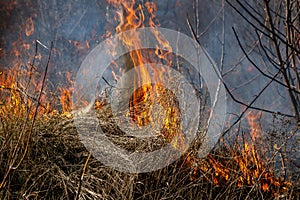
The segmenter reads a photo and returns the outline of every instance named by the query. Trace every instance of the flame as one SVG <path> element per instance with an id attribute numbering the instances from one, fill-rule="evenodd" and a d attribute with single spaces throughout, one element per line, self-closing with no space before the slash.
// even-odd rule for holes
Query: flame
<path id="1" fill-rule="evenodd" d="M 249 113 L 246 117 L 246 118 L 251 129 L 251 131 L 250 133 L 252 141 L 255 141 L 261 138 L 262 132 L 262 128 L 261 128 L 259 120 L 262 113 L 260 112 L 249 112 Z"/>
<path id="2" fill-rule="evenodd" d="M 29 111 L 28 117 L 32 118 L 34 114 L 37 105 L 36 98 L 39 93 L 37 81 L 39 77 L 35 74 L 29 69 L 20 69 L 21 63 L 17 63 L 12 69 L 6 69 L 1 71 L 0 78 L 0 113 L 1 116 L 25 117 Z M 42 93 L 40 101 L 40 107 L 38 111 L 38 116 L 49 112 L 50 110 L 49 104 L 46 100 L 46 94 Z"/>
<path id="3" fill-rule="evenodd" d="M 154 60 L 164 60 L 168 66 L 172 66 L 172 48 L 161 33 L 155 29 L 159 24 L 155 14 L 157 7 L 154 2 L 146 2 L 144 5 L 138 4 L 133 0 L 106 0 L 118 10 L 116 18 L 119 22 L 115 32 L 120 33 L 127 30 L 133 30 L 147 26 L 152 27 L 152 32 L 156 39 L 157 43 L 155 51 L 140 50 L 141 44 L 140 37 L 137 32 L 129 37 L 118 38 L 122 41 L 125 48 L 129 49 L 134 46 L 137 50 L 130 52 L 128 60 L 129 64 L 125 70 L 118 69 L 116 63 L 112 73 L 115 80 L 119 80 L 118 72 L 124 73 L 134 67 L 140 67 L 141 71 L 140 75 L 134 77 L 134 83 L 143 87 L 136 86 L 130 102 L 130 111 L 129 115 L 138 126 L 145 126 L 154 120 L 149 113 L 155 103 L 159 103 L 164 109 L 164 124 L 161 132 L 168 141 L 178 138 L 171 143 L 175 149 L 186 149 L 184 135 L 181 130 L 180 117 L 180 111 L 176 103 L 168 101 L 176 99 L 172 93 L 163 87 L 162 82 L 163 73 L 168 73 L 168 69 L 161 71 L 153 64 L 151 64 L 157 85 L 145 84 L 151 82 L 151 77 L 147 69 L 144 65 Z M 239 174 L 234 178 L 238 187 L 249 186 L 253 186 L 258 183 L 263 191 L 270 192 L 275 196 L 287 190 L 291 183 L 286 182 L 282 179 L 275 176 L 273 171 L 268 166 L 266 161 L 258 149 L 257 145 L 262 137 L 263 133 L 259 120 L 262 112 L 250 112 L 246 117 L 250 130 L 249 134 L 251 139 L 250 141 L 246 141 L 236 147 L 232 148 L 225 144 L 226 148 L 233 159 L 230 161 L 217 159 L 209 154 L 206 160 L 201 160 L 191 153 L 188 157 L 185 162 L 192 170 L 190 177 L 192 181 L 196 179 L 200 171 L 212 175 L 206 180 L 212 180 L 215 185 L 228 184 L 233 180 L 233 175 Z M 29 111 L 29 118 L 32 118 L 37 104 L 35 98 L 39 91 L 42 83 L 40 78 L 35 72 L 35 66 L 31 65 L 26 65 L 27 69 L 21 68 L 24 64 L 20 61 L 25 51 L 29 51 L 31 48 L 30 42 L 25 42 L 20 38 L 12 43 L 13 48 L 8 55 L 11 57 L 16 58 L 13 62 L 14 64 L 11 69 L 5 69 L 0 71 L 0 116 L 9 116 L 24 117 Z M 62 111 L 67 117 L 71 117 L 70 112 L 73 108 L 73 104 L 71 98 L 73 91 L 73 83 L 70 72 L 66 72 L 67 83 L 70 87 L 63 86 L 59 88 L 60 94 L 59 99 L 62 107 Z M 53 108 L 50 104 L 47 95 L 43 93 L 40 102 L 42 106 L 38 111 L 38 115 L 47 114 L 57 114 L 58 111 Z M 24 31 L 20 31 L 28 37 L 34 35 L 34 20 L 30 16 L 25 23 Z M 69 43 L 73 45 L 78 52 L 84 51 L 91 48 L 88 40 L 82 42 L 69 40 Z M 100 109 L 107 103 L 104 101 L 95 101 L 95 109 Z M 16 1 L 10 1 L 5 10 L 11 10 L 16 6 Z M 55 54 L 60 55 L 60 51 L 54 48 L 53 50 Z M 111 36 L 111 32 L 107 31 L 105 35 L 107 37 Z M 40 61 L 42 57 L 39 53 L 36 57 Z M 1 48 L 1 56 L 6 54 Z M 252 71 L 254 67 L 249 67 L 247 71 Z M 164 52 L 160 49 L 168 49 Z M 175 2 L 180 4 L 180 0 Z"/>
<path id="4" fill-rule="evenodd" d="M 65 112 L 70 112 L 72 110 L 73 106 L 73 104 L 71 100 L 71 90 L 69 89 L 62 88 L 60 89 L 61 91 L 60 98 L 60 102 L 62 106 L 62 111 Z"/>
<path id="5" fill-rule="evenodd" d="M 155 119 L 152 119 L 149 113 L 155 103 L 159 103 L 164 108 L 165 112 L 164 126 L 161 132 L 168 140 L 172 142 L 173 147 L 177 149 L 185 149 L 184 135 L 181 130 L 180 119 L 180 110 L 164 95 L 173 95 L 162 86 L 162 81 L 163 73 L 168 73 L 169 69 L 163 71 L 158 69 L 155 64 L 151 64 L 152 59 L 158 61 L 161 59 L 165 60 L 169 68 L 172 64 L 172 49 L 168 42 L 156 28 L 159 24 L 155 14 L 157 7 L 154 2 L 146 2 L 144 5 L 138 4 L 133 0 L 108 0 L 108 3 L 114 6 L 117 10 L 116 18 L 119 23 L 116 28 L 116 33 L 120 33 L 129 30 L 134 30 L 148 26 L 153 28 L 152 33 L 155 37 L 157 42 L 155 51 L 151 50 L 142 50 L 142 46 L 139 33 L 133 31 L 129 37 L 123 36 L 119 38 L 122 42 L 125 48 L 132 49 L 133 46 L 136 50 L 130 52 L 124 72 L 136 67 L 139 67 L 140 74 L 134 76 L 134 92 L 132 95 L 130 103 L 130 111 L 129 115 L 137 125 L 142 126 L 147 125 Z M 144 65 L 149 62 L 154 72 L 153 77 L 156 83 L 155 85 L 149 83 L 153 82 L 147 68 Z M 117 79 L 116 73 L 113 71 L 113 76 Z M 167 51 L 163 51 L 160 49 L 167 49 Z M 137 85 L 142 85 L 142 87 L 137 87 Z M 171 99 L 175 99 L 174 95 Z"/>
<path id="6" fill-rule="evenodd" d="M 249 126 L 251 128 L 249 133 L 250 137 L 250 141 L 244 141 L 242 145 L 238 146 L 237 144 L 232 148 L 223 141 L 226 148 L 230 154 L 232 159 L 226 160 L 217 160 L 212 155 L 208 155 L 207 159 L 201 160 L 192 154 L 187 157 L 186 161 L 187 165 L 193 169 L 190 178 L 192 181 L 196 179 L 200 171 L 212 175 L 212 180 L 215 185 L 230 184 L 234 179 L 238 187 L 251 186 L 258 184 L 264 192 L 270 192 L 275 197 L 287 191 L 291 184 L 276 176 L 274 172 L 268 165 L 266 161 L 267 158 L 263 159 L 259 153 L 265 150 L 258 151 L 258 146 L 261 147 L 263 146 L 256 145 L 261 138 L 263 133 L 259 121 L 262 112 L 249 112 L 246 118 Z M 212 169 L 208 167 L 212 165 Z M 207 180 L 211 180 L 208 177 Z"/>
<path id="7" fill-rule="evenodd" d="M 34 32 L 34 23 L 32 17 L 29 17 L 26 21 L 25 29 L 25 33 L 27 37 L 32 35 Z"/>
<path id="8" fill-rule="evenodd" d="M 69 112 L 73 109 L 72 94 L 74 90 L 73 85 L 74 84 L 71 77 L 71 73 L 69 72 L 67 72 L 66 75 L 67 83 L 65 83 L 70 85 L 69 89 L 65 84 L 64 87 L 59 88 L 60 92 L 60 101 L 62 108 L 62 112 L 64 113 Z"/>
<path id="9" fill-rule="evenodd" d="M 6 55 L 5 51 L 3 56 L 6 62 L 10 62 L 10 66 L 1 66 L 2 70 L 0 76 L 0 112 L 2 116 L 24 117 L 28 116 L 29 119 L 33 117 L 36 110 L 39 117 L 52 111 L 50 104 L 49 93 L 46 92 L 47 88 L 47 84 L 46 84 L 42 93 L 40 91 L 42 84 L 42 73 L 37 71 L 37 67 L 42 58 L 42 54 L 37 52 L 34 58 L 35 62 L 24 61 L 24 57 L 31 60 L 34 48 L 31 48 L 34 41 L 28 37 L 34 34 L 34 14 L 25 20 L 24 25 L 20 26 L 18 31 L 19 37 L 12 43 L 11 48 Z M 12 1 L 11 3 L 6 5 L 9 9 L 14 7 L 16 5 L 16 1 Z M 37 101 L 40 94 L 39 107 Z"/>

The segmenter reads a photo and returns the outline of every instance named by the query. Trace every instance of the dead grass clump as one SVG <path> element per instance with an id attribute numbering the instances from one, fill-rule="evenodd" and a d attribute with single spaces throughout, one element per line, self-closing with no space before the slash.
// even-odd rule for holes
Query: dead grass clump
<path id="1" fill-rule="evenodd" d="M 254 185 L 238 185 L 239 178 L 244 175 L 235 158 L 226 147 L 220 147 L 214 150 L 207 158 L 199 160 L 191 166 L 187 160 L 194 153 L 190 151 L 179 160 L 160 170 L 148 173 L 134 174 L 120 172 L 105 166 L 92 156 L 89 159 L 89 153 L 80 141 L 72 117 L 66 115 L 53 115 L 46 119 L 36 121 L 33 131 L 28 152 L 19 166 L 12 170 L 7 177 L 0 192 L 0 196 L 5 199 L 73 199 L 77 197 L 78 191 L 80 199 L 242 199 L 246 198 L 251 199 L 281 199 L 297 199 L 299 195 L 299 188 L 295 182 L 289 185 L 286 184 L 275 188 L 278 193 L 275 197 L 272 190 L 263 191 L 259 178 Z M 15 135 L 23 121 L 11 121 L 1 130 L 1 161 L 0 179 L 3 180 L 15 143 L 11 142 L 19 138 Z M 101 118 L 101 113 L 97 113 L 103 129 L 109 131 L 119 131 L 116 126 Z M 119 142 L 116 135 L 111 139 L 122 146 L 128 144 L 126 139 L 121 137 Z M 229 173 L 228 179 L 224 178 L 220 171 Z M 25 145 L 20 145 L 19 150 L 21 156 Z M 143 147 L 143 143 L 138 146 L 136 140 L 132 147 Z M 287 187 L 282 193 L 283 187 Z M 9 141 L 11 146 L 6 145 Z"/>

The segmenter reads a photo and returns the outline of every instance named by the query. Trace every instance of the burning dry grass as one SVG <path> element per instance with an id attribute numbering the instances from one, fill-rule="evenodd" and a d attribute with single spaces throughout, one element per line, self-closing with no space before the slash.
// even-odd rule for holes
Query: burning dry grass
<path id="1" fill-rule="evenodd" d="M 222 144 L 205 159 L 197 159 L 195 151 L 191 150 L 178 161 L 158 171 L 138 174 L 122 173 L 107 167 L 91 156 L 79 139 L 71 114 L 67 112 L 63 114 L 53 113 L 40 115 L 35 122 L 31 133 L 29 125 L 25 125 L 24 129 L 21 133 L 19 127 L 23 127 L 25 122 L 31 124 L 32 120 L 20 117 L 13 118 L 7 113 L 1 116 L 0 143 L 1 151 L 0 158 L 0 177 L 2 182 L 0 196 L 5 199 L 73 199 L 77 197 L 78 191 L 80 199 L 242 199 L 246 198 L 251 199 L 295 199 L 299 198 L 299 189 L 296 182 L 287 182 L 276 173 L 269 164 L 264 162 L 260 157 L 264 155 L 258 153 L 259 146 L 255 146 L 245 141 L 241 143 L 237 141 L 231 146 Z M 113 142 L 130 150 L 152 150 L 160 146 L 159 141 L 133 141 L 122 137 L 122 133 L 113 120 L 110 108 L 105 105 L 97 114 L 102 128 Z M 22 155 L 25 151 L 28 134 L 31 134 L 30 143 L 26 155 Z M 16 152 L 14 157 L 13 150 L 17 148 Z M 10 172 L 6 175 L 7 171 L 11 166 Z M 294 181 L 300 180 L 297 176 Z"/>
<path id="2" fill-rule="evenodd" d="M 175 199 L 299 199 L 299 175 L 297 174 L 291 179 L 288 171 L 299 172 L 299 165 L 288 166 L 285 149 L 290 138 L 297 130 L 290 131 L 286 127 L 281 130 L 275 129 L 266 135 L 265 141 L 255 114 L 251 115 L 248 122 L 251 127 L 251 131 L 245 131 L 244 135 L 251 135 L 242 137 L 234 135 L 234 140 L 230 141 L 224 139 L 206 158 L 198 159 L 197 152 L 202 145 L 196 142 L 180 159 L 160 170 L 137 174 L 120 172 L 105 166 L 88 151 L 80 140 L 71 112 L 73 105 L 71 99 L 72 88 L 63 87 L 58 89 L 61 93 L 60 97 L 53 102 L 61 101 L 62 112 L 57 111 L 51 106 L 52 98 L 47 91 L 41 89 L 44 83 L 33 63 L 19 70 L 23 63 L 17 63 L 15 67 L 0 72 L 0 199 Z M 163 134 L 154 140 L 127 137 L 117 125 L 112 114 L 111 108 L 102 102 L 96 102 L 95 106 L 101 128 L 113 143 L 129 151 L 153 151 L 168 143 L 174 134 L 178 134 L 179 114 L 175 106 L 161 104 L 169 109 L 164 126 L 172 132 L 169 121 L 173 121 L 173 135 Z M 124 1 L 108 0 L 116 7 L 120 22 L 116 29 L 117 33 L 128 30 L 144 27 L 144 20 L 151 27 L 159 26 L 155 17 L 156 5 L 149 2 L 145 4 L 147 12 L 143 11 L 142 5 L 136 6 L 134 1 Z M 147 101 L 137 101 L 138 97 L 148 97 L 146 91 L 151 87 L 143 87 L 142 95 L 136 95 L 132 107 L 132 118 L 139 124 L 145 125 L 149 122 L 143 108 L 138 103 L 144 103 L 147 110 Z M 139 66 L 145 62 L 142 51 L 138 50 L 130 53 L 130 58 L 127 62 Z M 34 25 L 32 17 L 26 19 L 25 36 L 31 36 L 34 31 Z M 157 48 L 154 55 L 171 65 L 170 54 L 162 52 Z M 160 46 L 172 52 L 168 44 L 158 33 L 154 32 Z M 139 46 L 138 36 L 130 38 L 121 38 L 125 46 L 134 43 Z M 31 48 L 29 44 L 15 41 L 14 46 L 22 44 L 25 49 Z M 282 162 L 280 167 L 273 164 L 278 155 Z M 73 41 L 78 50 L 84 49 L 83 44 Z M 168 102 L 164 99 L 175 99 L 173 97 L 162 95 L 163 99 L 157 102 Z M 141 77 L 141 82 L 148 82 L 149 76 Z M 20 56 L 21 52 L 15 50 L 10 54 Z M 67 73 L 67 81 L 72 84 L 71 76 Z M 179 141 L 174 147 L 183 146 Z M 267 151 L 266 146 L 270 146 L 271 151 Z M 87 41 L 86 47 L 90 48 Z M 149 19 L 144 19 L 149 15 Z M 159 89 L 154 92 L 159 93 Z"/>
<path id="3" fill-rule="evenodd" d="M 133 174 L 120 172 L 105 166 L 91 155 L 80 141 L 71 113 L 67 112 L 71 106 L 69 90 L 62 90 L 61 98 L 56 100 L 66 105 L 63 112 L 56 111 L 50 103 L 47 90 L 41 92 L 41 78 L 32 67 L 27 70 L 17 68 L 2 71 L 0 77 L 1 96 L 0 123 L 0 197 L 4 199 L 72 199 L 76 198 L 87 199 L 242 199 L 246 198 L 251 199 L 299 199 L 299 177 L 294 177 L 290 181 L 287 174 L 282 176 L 281 172 L 290 170 L 288 165 L 282 164 L 282 168 L 271 165 L 276 155 L 286 156 L 283 150 L 288 139 L 288 132 L 294 133 L 299 130 L 289 130 L 287 123 L 280 130 L 275 129 L 267 135 L 265 143 L 260 142 L 263 136 L 256 115 L 250 115 L 249 122 L 251 129 L 245 133 L 248 137 L 237 137 L 231 141 L 223 140 L 213 152 L 205 158 L 201 159 L 197 158 L 197 152 L 202 145 L 194 144 L 180 159 L 163 169 L 147 173 Z M 118 127 L 108 103 L 96 101 L 95 106 L 101 128 L 113 143 L 129 151 L 153 151 L 171 141 L 167 134 L 152 140 L 128 137 Z M 171 98 L 172 94 L 165 91 L 158 101 L 166 102 L 165 99 Z M 142 112 L 149 102 L 139 101 L 142 105 L 136 104 L 138 111 Z M 266 147 L 270 142 L 273 151 L 268 156 Z M 168 119 L 172 119 L 172 109 L 166 115 Z M 41 94 L 39 109 L 37 105 L 37 97 Z M 298 168 L 296 164 L 293 170 L 297 172 Z M 137 115 L 133 110 L 131 114 Z M 37 116 L 33 117 L 36 111 Z M 175 129 L 178 121 L 174 125 Z"/>

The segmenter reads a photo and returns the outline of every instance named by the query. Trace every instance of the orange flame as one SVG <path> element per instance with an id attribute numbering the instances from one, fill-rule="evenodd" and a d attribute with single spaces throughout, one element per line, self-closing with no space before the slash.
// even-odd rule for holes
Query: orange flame
<path id="1" fill-rule="evenodd" d="M 125 48 L 132 49 L 133 46 L 136 50 L 130 52 L 124 72 L 136 67 L 140 68 L 140 74 L 134 76 L 134 92 L 131 99 L 130 106 L 130 116 L 137 125 L 144 126 L 153 121 L 149 113 L 153 104 L 157 102 L 162 105 L 166 112 L 165 122 L 161 133 L 170 141 L 176 137 L 174 136 L 179 136 L 177 140 L 171 144 L 177 149 L 185 148 L 184 136 L 181 131 L 181 127 L 179 117 L 180 113 L 178 108 L 174 107 L 174 103 L 163 103 L 163 101 L 170 102 L 168 98 L 163 98 L 157 101 L 157 97 L 162 95 L 171 94 L 161 85 L 162 81 L 163 73 L 168 73 L 168 69 L 163 71 L 158 69 L 155 64 L 150 64 L 154 73 L 153 77 L 157 84 L 153 85 L 148 83 L 153 82 L 147 69 L 144 64 L 151 63 L 153 59 L 158 62 L 162 59 L 167 62 L 168 67 L 172 65 L 172 49 L 167 40 L 165 40 L 163 35 L 155 28 L 159 26 L 158 20 L 156 18 L 155 11 L 157 11 L 157 5 L 153 2 L 145 2 L 144 7 L 140 4 L 136 4 L 135 0 L 109 0 L 107 1 L 117 9 L 117 15 L 116 17 L 119 22 L 115 32 L 120 33 L 129 30 L 135 30 L 147 26 L 152 27 L 152 32 L 155 37 L 157 42 L 155 51 L 151 50 L 142 50 L 142 45 L 139 34 L 138 32 L 132 32 L 131 37 L 122 36 L 121 40 Z M 163 51 L 160 49 L 166 49 L 169 51 Z M 139 89 L 137 85 L 143 85 Z M 114 72 L 113 74 L 116 79 L 117 77 Z"/>
<path id="2" fill-rule="evenodd" d="M 250 133 L 252 141 L 255 141 L 261 138 L 262 132 L 262 128 L 261 128 L 259 120 L 262 113 L 260 112 L 254 113 L 256 112 L 250 112 L 246 117 L 246 118 L 251 129 L 251 131 Z"/>
<path id="3" fill-rule="evenodd" d="M 34 23 L 32 17 L 30 17 L 26 20 L 25 31 L 26 36 L 29 36 L 33 34 L 34 32 Z"/>
<path id="4" fill-rule="evenodd" d="M 5 116 L 10 115 L 16 117 L 25 117 L 29 111 L 29 118 L 32 118 L 36 108 L 37 102 L 36 103 L 37 98 L 35 97 L 39 94 L 38 85 L 38 77 L 32 71 L 24 69 L 20 70 L 19 66 L 20 62 L 11 69 L 7 70 L 9 69 L 3 70 L 0 74 L 0 115 Z M 49 112 L 50 108 L 48 103 L 46 100 L 46 95 L 42 94 L 40 101 L 40 107 L 38 111 L 38 115 L 44 114 Z"/>
<path id="5" fill-rule="evenodd" d="M 73 104 L 71 96 L 72 96 L 73 88 L 73 82 L 71 77 L 71 73 L 69 72 L 67 72 L 66 75 L 67 83 L 65 83 L 70 85 L 70 87 L 68 89 L 66 86 L 59 88 L 60 92 L 60 102 L 62 107 L 62 111 L 63 113 L 70 112 L 73 108 Z"/>
<path id="6" fill-rule="evenodd" d="M 220 161 L 215 159 L 212 155 L 208 155 L 207 160 L 201 160 L 197 158 L 193 155 L 189 155 L 186 160 L 187 165 L 193 168 L 193 171 L 190 177 L 192 181 L 195 180 L 199 171 L 212 174 L 212 180 L 215 185 L 225 184 L 229 184 L 229 181 L 236 180 L 237 185 L 238 187 L 249 186 L 253 186 L 257 184 L 261 187 L 262 191 L 271 193 L 275 197 L 280 193 L 284 193 L 288 188 L 291 184 L 289 182 L 285 182 L 280 178 L 276 177 L 272 169 L 268 168 L 268 167 L 264 159 L 261 158 L 256 145 L 259 140 L 258 139 L 262 138 L 262 129 L 260 125 L 259 120 L 261 113 L 259 112 L 250 112 L 247 116 L 247 120 L 250 127 L 251 128 L 250 132 L 251 142 L 246 142 L 244 141 L 242 145 L 242 149 L 239 147 L 230 148 L 228 144 L 224 143 L 226 148 L 229 152 L 233 160 L 231 158 L 229 161 L 223 160 Z M 214 170 L 212 170 L 207 166 L 212 166 Z M 237 177 L 235 173 L 239 173 Z M 235 163 L 237 165 L 232 165 Z"/>

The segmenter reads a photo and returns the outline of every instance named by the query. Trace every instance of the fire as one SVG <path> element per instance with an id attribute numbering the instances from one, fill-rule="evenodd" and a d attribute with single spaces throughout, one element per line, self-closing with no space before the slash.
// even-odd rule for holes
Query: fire
<path id="1" fill-rule="evenodd" d="M 9 114 L 15 117 L 25 117 L 28 112 L 29 112 L 28 118 L 32 118 L 35 111 L 35 105 L 37 104 L 36 100 L 36 96 L 38 91 L 38 84 L 36 84 L 38 79 L 32 72 L 31 70 L 23 70 L 25 69 L 20 70 L 18 65 L 16 65 L 11 69 L 7 69 L 2 71 L 0 75 L 0 91 L 1 97 L 0 101 L 1 101 L 0 113 L 2 116 L 6 116 Z M 46 101 L 46 97 L 43 93 L 40 100 L 40 108 L 38 111 L 39 115 L 49 112 L 49 105 Z M 37 91 L 33 93 L 32 91 Z"/>
<path id="2" fill-rule="evenodd" d="M 172 49 L 169 44 L 159 32 L 155 28 L 159 26 L 158 20 L 156 18 L 155 11 L 157 11 L 157 5 L 153 2 L 148 2 L 143 5 L 137 3 L 133 0 L 108 0 L 108 2 L 118 10 L 116 17 L 119 23 L 115 30 L 117 34 L 128 30 L 135 30 L 146 26 L 154 28 L 151 30 L 157 41 L 156 50 L 143 50 L 138 32 L 134 32 L 130 37 L 125 37 L 119 38 L 122 42 L 125 48 L 131 49 L 133 47 L 138 49 L 130 52 L 128 57 L 124 72 L 126 72 L 135 67 L 139 67 L 140 71 L 140 75 L 135 75 L 133 80 L 134 88 L 130 103 L 130 116 L 137 125 L 141 126 L 145 126 L 156 119 L 152 119 L 149 113 L 155 102 L 158 103 L 164 108 L 165 112 L 164 127 L 163 125 L 162 133 L 170 142 L 176 135 L 179 139 L 172 144 L 175 149 L 185 149 L 184 136 L 181 131 L 180 118 L 180 110 L 166 97 L 158 98 L 171 93 L 162 86 L 162 73 L 168 73 L 169 68 L 164 71 L 158 69 L 152 60 L 159 62 L 161 59 L 165 61 L 169 67 L 172 65 Z M 151 84 L 151 77 L 145 65 L 149 62 L 154 72 L 155 85 Z M 163 51 L 160 49 L 168 49 L 168 51 Z M 117 78 L 114 71 L 113 73 L 114 77 Z M 142 87 L 138 87 L 137 85 L 142 85 Z"/>
<path id="3" fill-rule="evenodd" d="M 238 187 L 250 186 L 252 187 L 257 185 L 265 192 L 270 192 L 275 198 L 278 193 L 284 193 L 292 183 L 286 182 L 280 178 L 276 177 L 273 170 L 268 165 L 267 158 L 262 158 L 260 153 L 265 151 L 258 151 L 258 147 L 262 147 L 257 140 L 262 138 L 263 132 L 259 122 L 261 112 L 249 112 L 246 118 L 250 129 L 250 141 L 244 140 L 242 144 L 236 144 L 233 148 L 231 147 L 223 141 L 224 144 L 232 159 L 217 160 L 212 155 L 208 155 L 207 160 L 200 160 L 193 155 L 189 155 L 186 160 L 186 162 L 193 170 L 193 171 L 190 177 L 193 180 L 197 179 L 197 175 L 200 171 L 212 175 L 212 180 L 215 185 L 230 184 L 234 180 Z M 212 169 L 208 167 L 212 165 Z M 208 177 L 207 180 L 211 180 Z"/>
<path id="4" fill-rule="evenodd" d="M 27 37 L 32 35 L 34 32 L 34 23 L 32 17 L 29 17 L 26 21 L 25 33 Z"/>
<path id="5" fill-rule="evenodd" d="M 262 129 L 259 122 L 260 117 L 262 113 L 260 112 L 254 113 L 256 112 L 250 112 L 246 117 L 246 118 L 251 129 L 250 135 L 253 142 L 254 141 L 255 141 L 261 138 L 262 133 Z"/>
<path id="6" fill-rule="evenodd" d="M 59 88 L 60 92 L 60 102 L 62 107 L 62 111 L 63 113 L 70 112 L 73 108 L 73 104 L 71 96 L 72 96 L 73 88 L 73 82 L 71 77 L 71 73 L 69 72 L 66 73 L 67 84 L 71 85 L 70 86 L 68 89 L 65 84 L 64 87 Z"/>
<path id="7" fill-rule="evenodd" d="M 128 114 L 138 126 L 145 126 L 154 121 L 150 113 L 155 104 L 159 104 L 163 109 L 163 127 L 161 130 L 162 137 L 172 142 L 173 148 L 181 150 L 186 150 L 185 138 L 181 128 L 180 113 L 174 94 L 163 86 L 162 81 L 163 75 L 169 73 L 168 67 L 163 71 L 157 68 L 153 61 L 161 62 L 170 67 L 172 66 L 172 49 L 168 42 L 164 38 L 155 28 L 159 26 L 159 22 L 156 18 L 157 5 L 153 2 L 146 2 L 144 5 L 138 4 L 133 0 L 106 0 L 118 10 L 116 18 L 119 23 L 115 29 L 116 33 L 120 33 L 129 30 L 134 30 L 148 26 L 153 28 L 152 32 L 156 39 L 157 43 L 155 50 L 145 50 L 141 49 L 140 35 L 136 32 L 129 37 L 118 38 L 122 41 L 124 48 L 130 49 L 134 47 L 139 50 L 131 51 L 126 59 L 127 62 L 124 70 L 115 64 L 112 74 L 115 80 L 120 80 L 119 73 L 124 73 L 133 68 L 139 67 L 141 74 L 133 76 L 134 92 L 131 96 L 129 104 L 130 109 Z M 250 139 L 246 139 L 232 147 L 223 142 L 232 159 L 231 160 L 221 159 L 217 159 L 212 155 L 208 155 L 207 159 L 203 160 L 198 159 L 196 155 L 190 154 L 184 162 L 192 169 L 190 177 L 192 181 L 196 179 L 200 172 L 204 172 L 208 181 L 212 180 L 215 185 L 229 184 L 233 182 L 239 187 L 258 185 L 264 192 L 270 192 L 275 196 L 285 191 L 291 184 L 276 176 L 274 172 L 268 165 L 268 158 L 263 157 L 264 149 L 259 149 L 259 145 L 263 135 L 263 131 L 259 121 L 262 114 L 261 112 L 250 112 L 246 117 L 250 130 L 249 135 Z M 41 105 L 38 111 L 38 115 L 53 113 L 58 113 L 50 103 L 46 92 L 43 92 L 39 103 L 35 100 L 42 86 L 41 78 L 36 71 L 36 67 L 32 64 L 22 62 L 18 59 L 23 57 L 24 52 L 32 50 L 30 42 L 25 42 L 20 38 L 12 43 L 13 49 L 9 52 L 9 56 L 16 58 L 13 62 L 14 66 L 9 69 L 0 70 L 0 119 L 3 116 L 26 117 L 28 112 L 29 119 L 33 118 L 37 103 Z M 70 111 L 74 108 L 71 98 L 73 91 L 72 73 L 67 71 L 66 75 L 67 83 L 59 89 L 60 93 L 58 98 L 61 106 L 62 113 L 71 117 Z M 27 38 L 34 34 L 35 27 L 33 17 L 28 17 L 22 32 Z M 79 53 L 91 49 L 89 40 L 82 42 L 69 40 L 69 43 L 73 45 Z M 150 84 L 152 77 L 144 64 L 150 64 L 154 72 L 153 78 L 155 79 L 156 84 Z M 107 103 L 103 100 L 99 101 L 95 101 L 95 109 L 100 109 Z M 12 9 L 16 2 L 12 0 L 7 9 Z M 42 54 L 36 54 L 35 59 L 42 60 Z M 113 34 L 107 30 L 105 37 L 109 37 Z M 0 57 L 6 54 L 1 48 Z M 53 48 L 53 51 L 60 55 L 59 50 Z M 247 71 L 254 70 L 250 66 Z M 173 141 L 174 138 L 178 138 L 177 140 Z M 175 2 L 179 4 L 180 0 Z M 142 85 L 140 88 L 136 85 Z"/>
<path id="8" fill-rule="evenodd" d="M 34 52 L 33 44 L 38 45 L 38 41 L 33 41 L 28 37 L 33 35 L 35 30 L 34 27 L 34 18 L 35 14 L 32 14 L 32 16 L 28 17 L 23 25 L 19 27 L 19 36 L 16 40 L 12 42 L 11 49 L 8 48 L 9 51 L 3 53 L 3 57 L 6 62 L 10 63 L 10 66 L 1 66 L 0 81 L 0 112 L 2 116 L 25 117 L 29 119 L 33 118 L 35 112 L 38 107 L 37 116 L 49 113 L 52 109 L 50 105 L 48 93 L 45 91 L 47 87 L 46 84 L 43 92 L 40 91 L 42 84 L 42 72 L 38 72 L 37 67 L 42 58 L 41 52 Z M 12 9 L 16 2 L 14 1 L 7 5 L 8 9 Z M 40 96 L 39 102 L 37 102 L 39 94 Z M 24 61 L 25 57 L 29 60 Z"/>

